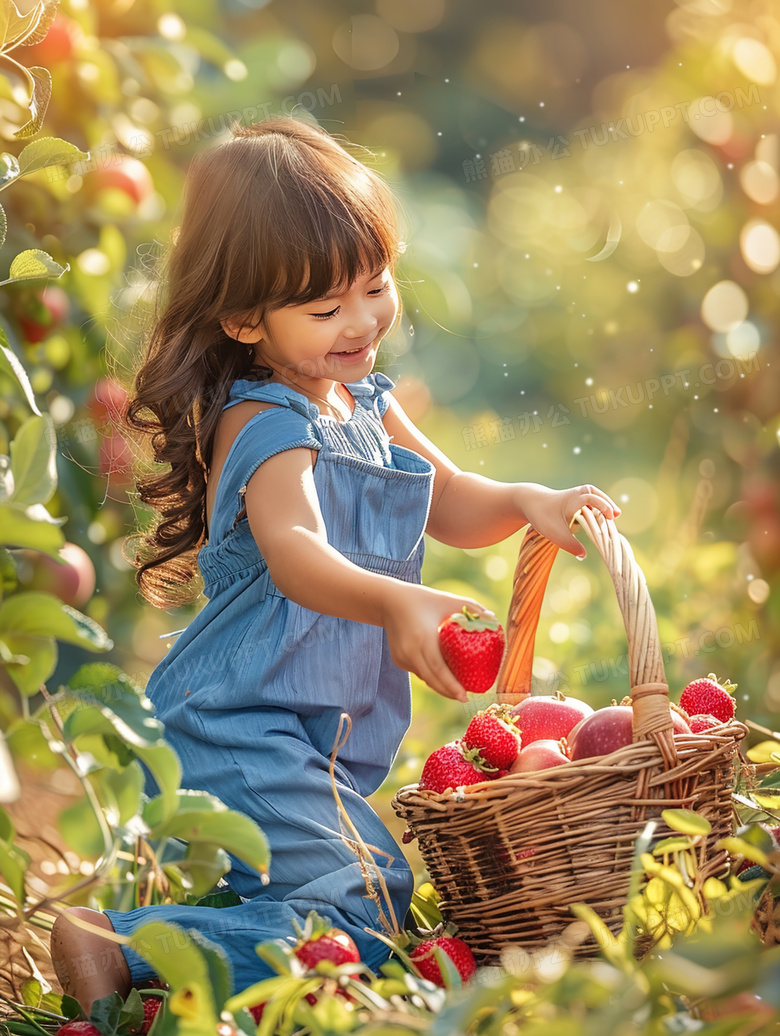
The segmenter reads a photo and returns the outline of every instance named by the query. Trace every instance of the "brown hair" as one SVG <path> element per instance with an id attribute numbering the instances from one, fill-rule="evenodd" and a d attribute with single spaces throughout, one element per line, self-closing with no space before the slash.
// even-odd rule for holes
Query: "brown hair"
<path id="1" fill-rule="evenodd" d="M 246 127 L 234 124 L 229 139 L 200 153 L 191 163 L 185 182 L 181 220 L 161 265 L 162 292 L 126 408 L 125 423 L 134 432 L 150 437 L 153 460 L 171 466 L 167 471 L 152 470 L 135 478 L 140 500 L 159 513 L 142 536 L 128 537 L 124 554 L 137 570 L 136 579 L 144 598 L 161 609 L 193 601 L 197 551 L 206 541 L 206 482 L 218 420 L 235 378 L 266 379 L 273 372 L 256 364 L 253 347 L 226 335 L 219 322 L 258 311 L 260 321 L 265 313 L 290 304 L 298 305 L 347 289 L 358 276 L 388 266 L 392 275 L 401 249 L 393 194 L 383 180 L 318 125 L 296 118 L 278 116 Z"/>

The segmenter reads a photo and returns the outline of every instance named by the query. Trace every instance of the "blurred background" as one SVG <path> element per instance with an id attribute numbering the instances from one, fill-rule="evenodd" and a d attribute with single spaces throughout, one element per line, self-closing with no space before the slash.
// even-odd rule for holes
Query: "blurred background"
<path id="1" fill-rule="evenodd" d="M 48 510 L 64 517 L 74 571 L 60 593 L 106 628 L 115 645 L 108 658 L 143 683 L 173 641 L 165 635 L 186 626 L 204 602 L 164 613 L 143 602 L 122 551 L 123 539 L 148 519 L 131 482 L 131 450 L 112 425 L 136 345 L 133 321 L 154 258 L 164 249 L 175 221 L 182 182 L 191 157 L 226 132 L 231 118 L 249 123 L 279 112 L 307 117 L 354 143 L 397 192 L 407 246 L 398 274 L 405 318 L 379 358 L 405 407 L 423 430 L 460 466 L 503 481 L 538 481 L 559 489 L 588 481 L 606 490 L 624 509 L 618 526 L 634 547 L 655 604 L 673 700 L 691 678 L 712 672 L 737 683 L 738 715 L 776 730 L 780 722 L 780 513 L 780 392 L 777 326 L 780 283 L 779 13 L 769 0 L 701 0 L 626 6 L 614 0 L 494 0 L 478 9 L 467 0 L 271 0 L 64 0 L 47 39 L 13 56 L 52 71 L 54 95 L 41 130 L 91 151 L 91 162 L 75 169 L 49 168 L 20 181 L 8 195 L 9 250 L 42 247 L 71 270 L 45 290 L 12 284 L 0 298 L 0 320 L 56 425 L 58 488 Z M 625 634 L 608 577 L 594 548 L 583 564 L 561 553 L 552 572 L 536 643 L 536 690 L 569 692 L 598 707 L 628 692 Z M 489 548 L 462 552 L 428 540 L 423 579 L 430 585 L 472 595 L 505 617 L 521 536 Z M 388 801 L 400 785 L 416 780 L 428 752 L 463 732 L 469 717 L 490 695 L 463 708 L 416 683 L 414 724 L 374 805 L 401 838 Z M 0 132 L 8 139 L 25 119 L 12 84 L 0 78 Z M 21 415 L 15 402 L 0 401 L 0 452 L 5 454 Z M 50 687 L 73 671 L 87 653 L 64 645 Z"/>

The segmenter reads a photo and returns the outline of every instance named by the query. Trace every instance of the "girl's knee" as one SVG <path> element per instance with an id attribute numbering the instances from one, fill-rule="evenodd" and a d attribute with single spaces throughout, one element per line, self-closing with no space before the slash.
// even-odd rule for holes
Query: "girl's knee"
<path id="1" fill-rule="evenodd" d="M 119 945 L 100 932 L 113 933 L 114 929 L 108 917 L 99 911 L 83 907 L 72 907 L 65 910 L 54 922 L 51 933 L 51 953 L 54 970 L 64 991 L 78 1000 L 87 1011 L 93 998 L 117 990 L 125 996 L 130 987 L 130 972 Z M 89 927 L 83 926 L 77 922 L 85 922 Z"/>

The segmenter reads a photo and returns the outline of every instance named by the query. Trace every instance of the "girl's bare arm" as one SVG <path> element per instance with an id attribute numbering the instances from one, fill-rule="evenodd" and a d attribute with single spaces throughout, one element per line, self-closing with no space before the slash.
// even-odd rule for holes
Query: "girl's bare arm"
<path id="1" fill-rule="evenodd" d="M 316 452 L 303 447 L 280 452 L 263 463 L 248 481 L 245 501 L 250 529 L 267 564 L 272 581 L 284 595 L 301 606 L 314 611 L 386 628 L 393 661 L 401 668 L 414 673 L 441 695 L 466 702 L 467 693 L 446 665 L 440 651 L 437 630 L 442 620 L 467 604 L 479 613 L 487 610 L 475 601 L 374 573 L 353 564 L 329 544 L 313 478 L 313 458 Z"/>
<path id="2" fill-rule="evenodd" d="M 585 557 L 585 549 L 569 530 L 569 522 L 579 508 L 589 505 L 614 519 L 621 511 L 607 495 L 595 487 L 588 485 L 557 491 L 535 483 L 503 483 L 469 472 L 463 472 L 417 429 L 393 396 L 384 417 L 385 428 L 395 443 L 415 451 L 430 461 L 435 467 L 434 493 L 426 532 L 433 538 L 452 546 L 463 548 L 478 548 L 499 542 L 530 523 L 560 547 L 579 557 Z"/>

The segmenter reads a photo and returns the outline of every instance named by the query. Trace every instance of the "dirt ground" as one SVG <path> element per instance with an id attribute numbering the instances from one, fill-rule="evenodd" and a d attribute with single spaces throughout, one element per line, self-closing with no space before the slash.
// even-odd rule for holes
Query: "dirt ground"
<path id="1" fill-rule="evenodd" d="M 3 804 L 16 826 L 17 842 L 31 857 L 28 879 L 28 893 L 36 904 L 63 886 L 63 879 L 71 875 L 67 883 L 72 884 L 82 865 L 76 854 L 67 849 L 57 827 L 56 820 L 59 812 L 79 797 L 80 787 L 74 775 L 67 768 L 51 772 L 23 770 L 19 773 L 21 793 L 17 801 Z M 54 991 L 61 992 L 51 965 L 49 950 L 49 930 L 56 914 L 57 906 L 53 905 L 36 916 L 37 924 L 22 921 L 4 910 L 2 915 L 3 927 L 0 931 L 0 994 L 18 1001 L 22 981 L 34 974 L 35 967 Z"/>

